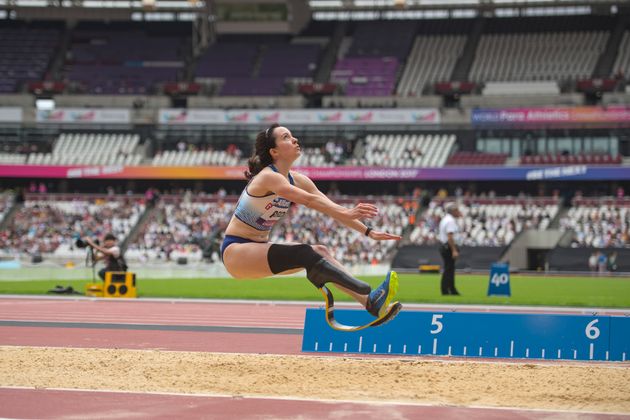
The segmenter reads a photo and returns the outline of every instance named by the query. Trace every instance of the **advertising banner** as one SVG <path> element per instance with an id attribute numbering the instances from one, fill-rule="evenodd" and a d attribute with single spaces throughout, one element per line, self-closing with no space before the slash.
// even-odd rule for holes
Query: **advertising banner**
<path id="1" fill-rule="evenodd" d="M 608 166 L 565 165 L 548 167 L 494 167 L 490 168 L 470 167 L 416 168 L 358 167 L 298 167 L 294 169 L 315 180 L 388 181 L 427 181 L 468 180 L 483 181 L 487 180 L 506 181 L 573 180 L 630 180 L 630 167 Z M 31 178 L 61 178 L 66 179 L 79 178 L 126 179 L 199 179 L 233 180 L 244 179 L 245 166 L 154 167 L 150 166 L 86 166 L 0 165 L 0 177 Z"/>
<path id="2" fill-rule="evenodd" d="M 471 116 L 474 125 L 492 124 L 530 124 L 553 123 L 608 123 L 630 122 L 630 107 L 624 106 L 594 107 L 552 107 L 530 108 L 483 109 L 473 109 Z"/>
<path id="3" fill-rule="evenodd" d="M 0 107 L 0 122 L 21 122 L 23 115 L 21 107 Z"/>
<path id="4" fill-rule="evenodd" d="M 255 110 L 237 109 L 228 111 L 207 109 L 160 109 L 158 119 L 159 123 L 168 125 L 179 124 L 195 124 L 199 125 L 214 124 L 238 124 L 269 125 L 275 123 L 285 124 L 330 125 L 340 124 L 345 125 L 359 124 L 363 125 L 380 124 L 438 124 L 440 120 L 440 114 L 438 109 L 430 108 L 422 108 L 418 109 L 355 109 L 333 110 Z"/>
<path id="5" fill-rule="evenodd" d="M 131 118 L 129 109 L 105 108 L 94 109 L 86 108 L 58 108 L 51 110 L 38 110 L 36 116 L 36 121 L 40 123 L 66 123 L 89 124 L 126 124 L 130 123 Z"/>

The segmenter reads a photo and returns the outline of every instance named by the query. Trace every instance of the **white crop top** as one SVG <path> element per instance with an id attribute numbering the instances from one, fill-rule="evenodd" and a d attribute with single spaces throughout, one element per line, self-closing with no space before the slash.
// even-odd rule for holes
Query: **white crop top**
<path id="1" fill-rule="evenodd" d="M 268 231 L 288 212 L 292 202 L 273 193 L 262 196 L 254 196 L 249 194 L 246 187 L 243 191 L 238 201 L 234 215 L 237 219 L 258 230 L 263 231 Z M 292 175 L 289 172 L 288 177 L 291 185 L 295 185 Z M 273 165 L 268 165 L 273 171 L 278 172 L 277 168 Z"/>

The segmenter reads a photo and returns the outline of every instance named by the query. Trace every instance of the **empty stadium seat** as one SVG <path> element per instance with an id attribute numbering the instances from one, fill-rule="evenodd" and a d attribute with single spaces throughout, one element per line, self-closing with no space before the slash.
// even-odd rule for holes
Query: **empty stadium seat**
<path id="1" fill-rule="evenodd" d="M 139 135 L 127 133 L 122 134 L 106 133 L 63 133 L 56 139 L 51 154 L 33 153 L 28 156 L 27 164 L 52 165 L 72 165 L 76 164 L 89 165 L 138 165 L 142 159 L 141 155 L 135 154 L 135 150 L 139 143 L 140 139 Z"/>
<path id="2" fill-rule="evenodd" d="M 360 164 L 370 166 L 405 167 L 440 167 L 444 165 L 456 141 L 456 136 L 451 134 L 431 135 L 418 134 L 392 135 L 368 135 L 365 139 L 365 153 L 360 159 Z"/>

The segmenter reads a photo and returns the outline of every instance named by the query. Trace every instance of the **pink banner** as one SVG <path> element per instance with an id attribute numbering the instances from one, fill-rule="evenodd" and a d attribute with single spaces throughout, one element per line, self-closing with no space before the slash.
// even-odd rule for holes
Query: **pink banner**
<path id="1" fill-rule="evenodd" d="M 501 166 L 457 166 L 434 168 L 343 167 L 296 167 L 295 170 L 308 176 L 315 181 L 323 180 L 372 181 L 453 180 L 512 180 L 533 181 L 553 179 L 582 180 L 630 180 L 630 167 L 614 165 L 589 166 L 585 165 L 549 165 L 544 167 L 530 166 L 505 167 Z M 51 166 L 29 165 L 0 165 L 0 177 L 36 179 L 41 178 L 76 179 L 166 179 L 244 180 L 244 166 L 225 167 L 205 166 L 196 167 L 104 166 Z"/>

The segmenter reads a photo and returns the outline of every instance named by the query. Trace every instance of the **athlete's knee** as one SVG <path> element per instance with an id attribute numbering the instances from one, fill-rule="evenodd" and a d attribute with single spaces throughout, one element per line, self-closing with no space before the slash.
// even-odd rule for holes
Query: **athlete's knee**
<path id="1" fill-rule="evenodd" d="M 325 258 L 328 258 L 332 256 L 332 254 L 327 246 L 319 244 L 312 246 L 313 250 Z"/>

